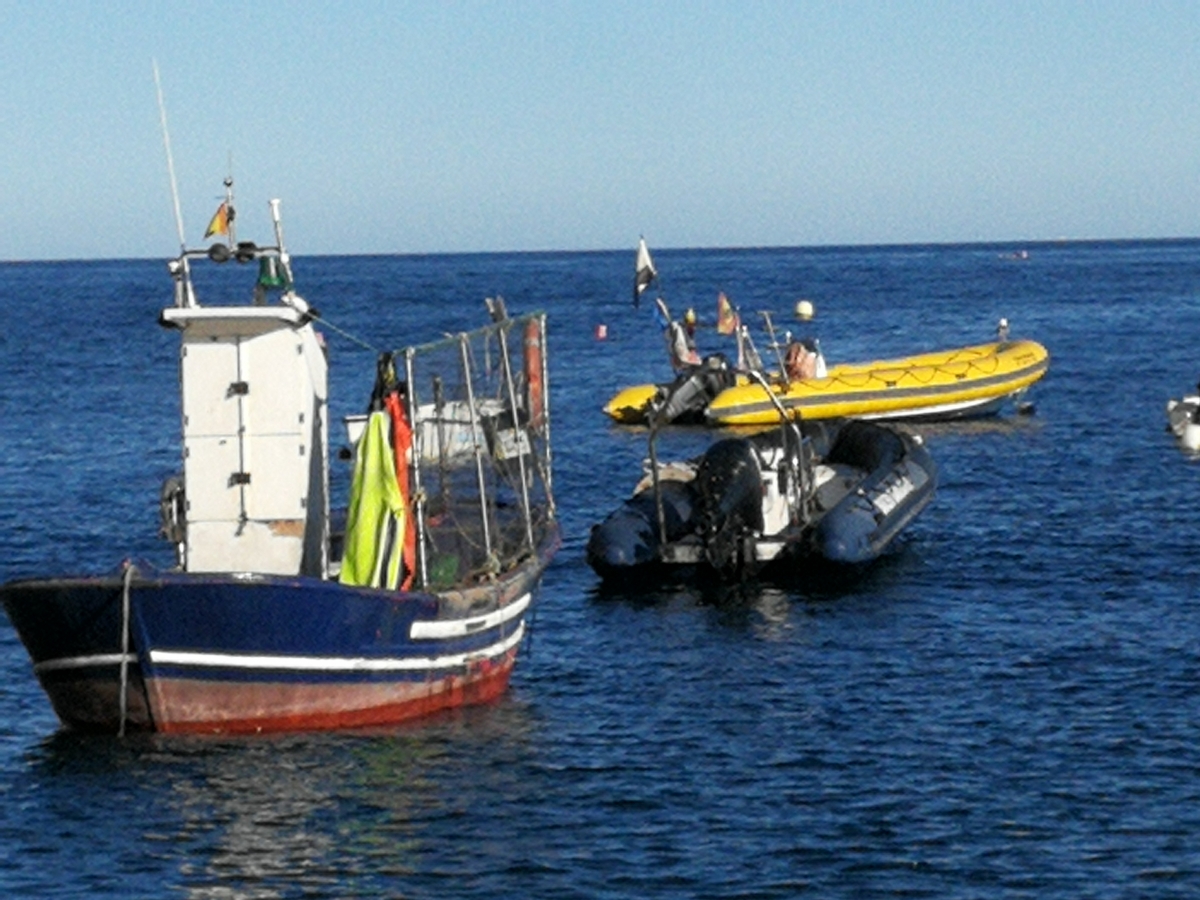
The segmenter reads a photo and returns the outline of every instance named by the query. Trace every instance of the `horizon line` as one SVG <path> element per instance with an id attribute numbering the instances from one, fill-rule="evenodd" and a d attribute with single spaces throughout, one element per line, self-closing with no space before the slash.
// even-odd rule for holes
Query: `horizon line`
<path id="1" fill-rule="evenodd" d="M 743 252 L 799 250 L 823 251 L 844 250 L 894 250 L 944 248 L 1019 249 L 1040 247 L 1049 248 L 1084 245 L 1170 243 L 1180 244 L 1200 242 L 1199 236 L 1096 238 L 1062 238 L 1026 240 L 1010 239 L 959 241 L 929 241 L 886 243 L 862 243 L 683 246 L 679 247 L 655 247 L 654 253 L 704 252 Z M 293 258 L 448 257 L 511 256 L 518 255 L 571 255 L 606 254 L 632 252 L 623 248 L 601 249 L 470 250 L 462 251 L 386 251 L 339 253 L 289 253 Z M 0 264 L 17 265 L 63 263 L 159 261 L 173 259 L 174 255 L 155 256 L 69 257 L 2 259 Z"/>

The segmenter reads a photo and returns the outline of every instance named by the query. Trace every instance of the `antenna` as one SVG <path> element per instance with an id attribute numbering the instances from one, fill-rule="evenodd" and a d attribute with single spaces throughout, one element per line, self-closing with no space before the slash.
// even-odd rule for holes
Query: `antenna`
<path id="1" fill-rule="evenodd" d="M 167 123 L 165 107 L 157 63 L 156 59 L 152 61 L 161 123 L 170 179 L 176 224 L 182 253 L 186 251 L 186 242 L 176 178 Z"/>
<path id="2" fill-rule="evenodd" d="M 175 216 L 180 244 L 180 256 L 178 262 L 178 269 L 172 269 L 174 275 L 177 270 L 176 281 L 176 305 L 192 307 L 196 305 L 187 258 L 187 249 L 176 178 L 167 125 L 166 115 L 158 67 L 156 59 L 152 59 L 158 104 L 170 179 Z"/>

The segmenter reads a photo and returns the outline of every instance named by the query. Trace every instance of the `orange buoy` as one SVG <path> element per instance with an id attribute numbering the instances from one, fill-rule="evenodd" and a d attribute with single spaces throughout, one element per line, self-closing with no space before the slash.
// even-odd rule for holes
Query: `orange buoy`
<path id="1" fill-rule="evenodd" d="M 523 338 L 524 360 L 524 372 L 527 388 L 528 411 L 531 424 L 538 428 L 542 425 L 545 414 L 542 351 L 542 335 L 540 323 L 537 319 L 532 319 L 526 325 Z"/>

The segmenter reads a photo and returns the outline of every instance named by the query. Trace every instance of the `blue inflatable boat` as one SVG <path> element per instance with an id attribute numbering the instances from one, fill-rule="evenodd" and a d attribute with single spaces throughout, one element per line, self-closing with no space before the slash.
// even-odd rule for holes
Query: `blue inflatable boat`
<path id="1" fill-rule="evenodd" d="M 761 575 L 799 576 L 813 561 L 853 565 L 874 561 L 934 497 L 937 469 L 920 437 L 863 420 L 824 420 L 817 422 L 785 422 L 779 429 L 759 434 L 718 439 L 699 457 L 679 462 L 658 462 L 653 428 L 646 471 L 632 495 L 591 531 L 586 552 L 589 565 L 606 581 L 651 582 L 670 577 L 737 581 Z"/>

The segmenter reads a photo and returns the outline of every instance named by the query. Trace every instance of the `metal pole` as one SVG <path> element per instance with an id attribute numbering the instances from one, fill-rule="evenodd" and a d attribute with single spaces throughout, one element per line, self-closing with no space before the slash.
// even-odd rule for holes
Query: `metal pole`
<path id="1" fill-rule="evenodd" d="M 655 498 L 657 517 L 659 527 L 660 547 L 665 547 L 667 543 L 667 533 L 665 517 L 665 511 L 662 499 L 659 475 L 659 469 L 656 450 L 656 442 L 658 430 L 663 420 L 663 413 L 670 399 L 669 394 L 660 407 L 654 411 L 649 434 L 648 447 L 651 469 L 652 487 Z"/>
<path id="2" fill-rule="evenodd" d="M 764 311 L 760 313 L 764 318 L 773 349 L 775 353 L 785 385 L 790 385 L 790 380 L 787 371 L 783 356 L 780 351 L 771 316 L 770 311 Z"/>
<path id="3" fill-rule="evenodd" d="M 180 261 L 182 290 L 177 300 L 177 306 L 194 307 L 196 303 L 190 276 L 190 271 L 186 255 L 187 249 L 176 177 L 167 124 L 167 120 L 157 61 L 153 59 L 153 68 L 165 150 L 167 159 L 175 217 L 181 249 Z"/>
<path id="4" fill-rule="evenodd" d="M 434 401 L 434 417 L 437 448 L 439 495 L 444 501 L 449 492 L 448 467 L 447 428 L 446 407 L 443 382 L 440 375 L 434 375 L 432 386 Z"/>
<path id="5" fill-rule="evenodd" d="M 542 391 L 542 411 L 543 435 L 545 450 L 545 471 L 543 475 L 550 511 L 553 516 L 555 509 L 552 478 L 553 470 L 550 425 L 550 394 L 546 319 L 545 315 L 538 316 L 539 326 Z"/>
<path id="6" fill-rule="evenodd" d="M 428 588 L 428 572 L 424 496 L 421 479 L 421 433 L 420 422 L 417 415 L 418 405 L 414 378 L 413 349 L 408 347 L 405 351 L 405 370 L 407 385 L 408 413 L 409 421 L 414 433 L 410 467 L 412 490 L 410 506 L 417 530 L 417 550 L 418 580 L 422 588 Z"/>
<path id="7" fill-rule="evenodd" d="M 809 518 L 812 480 L 810 476 L 810 469 L 805 460 L 805 443 L 800 425 L 801 415 L 798 410 L 794 416 L 789 414 L 770 387 L 765 377 L 760 372 L 750 371 L 748 376 L 763 388 L 780 417 L 783 431 L 785 455 L 787 444 L 787 430 L 791 430 L 798 444 L 798 455 L 802 485 L 802 514 L 806 522 Z"/>
<path id="8" fill-rule="evenodd" d="M 468 345 L 468 336 L 464 333 L 459 336 L 461 357 L 470 418 L 480 500 L 480 512 L 482 521 L 483 535 L 486 556 L 490 559 L 492 554 L 490 533 L 489 508 L 485 476 L 482 463 L 483 453 L 482 429 L 480 423 L 474 395 Z"/>
<path id="9" fill-rule="evenodd" d="M 507 339 L 507 322 L 497 327 L 502 357 L 503 369 L 513 423 L 513 430 L 517 445 L 516 449 L 521 483 L 521 492 L 527 539 L 530 550 L 536 549 L 533 533 L 528 480 L 525 462 L 525 455 L 522 451 L 521 439 L 523 435 L 529 440 L 520 425 L 517 414 L 518 409 Z"/>
<path id="10" fill-rule="evenodd" d="M 230 248 L 236 250 L 237 246 L 236 233 L 236 212 L 234 208 L 233 197 L 232 154 L 230 154 L 230 174 L 224 179 L 225 193 L 226 197 L 225 201 L 227 213 L 227 237 Z"/>

